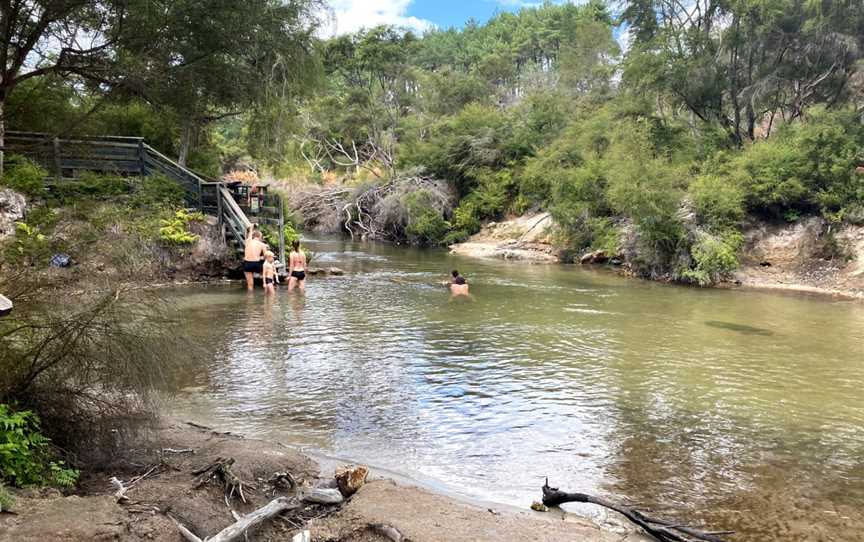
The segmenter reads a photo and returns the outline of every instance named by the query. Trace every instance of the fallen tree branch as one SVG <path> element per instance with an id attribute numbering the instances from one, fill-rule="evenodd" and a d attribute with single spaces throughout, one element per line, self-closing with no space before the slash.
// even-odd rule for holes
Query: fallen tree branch
<path id="1" fill-rule="evenodd" d="M 232 472 L 231 468 L 235 460 L 232 458 L 225 459 L 218 457 L 215 461 L 203 468 L 193 471 L 193 475 L 200 476 L 192 486 L 197 489 L 207 484 L 214 479 L 219 481 L 223 487 L 226 505 L 230 507 L 229 502 L 235 495 L 239 496 L 242 502 L 247 503 L 244 493 L 244 483 Z"/>
<path id="2" fill-rule="evenodd" d="M 213 537 L 206 538 L 206 542 L 233 542 L 245 534 L 247 530 L 268 519 L 289 510 L 299 507 L 299 503 L 286 497 L 279 497 L 262 507 L 246 515 L 239 517 L 236 522 L 221 531 Z M 171 517 L 183 537 L 190 542 L 203 542 L 205 541 L 193 533 L 176 519 Z"/>
<path id="3" fill-rule="evenodd" d="M 124 484 L 118 477 L 113 477 L 109 480 L 117 489 L 114 495 L 118 502 L 123 502 L 128 500 L 126 493 L 134 487 L 137 483 L 153 474 L 161 465 L 155 465 L 144 473 L 131 479 L 128 484 Z"/>
<path id="4" fill-rule="evenodd" d="M 726 542 L 718 535 L 734 534 L 730 531 L 718 532 L 706 532 L 666 521 L 652 518 L 636 510 L 614 503 L 602 498 L 582 493 L 570 493 L 548 486 L 548 477 L 542 489 L 544 505 L 551 507 L 570 502 L 586 503 L 598 505 L 618 512 L 652 536 L 661 542 L 688 542 L 692 539 L 707 542 Z"/>

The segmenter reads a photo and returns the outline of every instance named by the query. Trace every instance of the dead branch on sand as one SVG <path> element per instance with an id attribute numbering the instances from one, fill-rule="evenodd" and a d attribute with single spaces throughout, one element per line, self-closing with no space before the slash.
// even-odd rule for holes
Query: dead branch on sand
<path id="1" fill-rule="evenodd" d="M 242 516 L 233 524 L 227 527 L 214 536 L 206 539 L 207 542 L 233 542 L 245 534 L 249 529 L 266 520 L 284 512 L 301 506 L 297 501 L 284 497 L 279 497 L 262 507 L 249 514 Z M 200 538 L 172 517 L 172 518 L 181 534 L 188 542 L 204 542 L 205 539 Z"/>
<path id="2" fill-rule="evenodd" d="M 570 502 L 587 503 L 598 505 L 616 511 L 641 528 L 646 532 L 661 542 L 689 542 L 693 540 L 708 542 L 726 542 L 719 536 L 733 534 L 729 531 L 717 532 L 705 532 L 682 525 L 650 517 L 636 510 L 616 504 L 601 498 L 581 493 L 568 493 L 549 486 L 548 477 L 542 489 L 544 505 L 551 507 Z"/>
<path id="3" fill-rule="evenodd" d="M 224 459 L 219 456 L 216 460 L 204 468 L 193 471 L 193 475 L 199 476 L 193 486 L 196 490 L 214 480 L 218 480 L 223 488 L 226 504 L 230 507 L 229 502 L 235 495 L 239 496 L 242 502 L 247 503 L 244 493 L 244 483 L 232 472 L 231 467 L 235 461 L 233 458 Z"/>
<path id="4" fill-rule="evenodd" d="M 113 477 L 109 480 L 117 489 L 114 495 L 118 502 L 124 502 L 129 500 L 126 494 L 131 489 L 139 482 L 147 478 L 159 469 L 163 465 L 159 464 L 153 466 L 144 473 L 131 479 L 126 485 L 118 477 Z"/>

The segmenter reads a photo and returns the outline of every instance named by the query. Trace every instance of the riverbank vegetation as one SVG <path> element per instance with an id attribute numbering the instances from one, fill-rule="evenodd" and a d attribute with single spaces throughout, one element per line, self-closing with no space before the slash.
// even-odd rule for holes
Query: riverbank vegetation
<path id="1" fill-rule="evenodd" d="M 816 214 L 835 224 L 864 221 L 864 158 L 862 45 L 864 9 L 850 3 L 814 4 L 790 1 L 718 3 L 710 0 L 686 7 L 660 2 L 627 2 L 621 13 L 602 3 L 552 5 L 498 15 L 484 25 L 469 23 L 462 29 L 436 30 L 421 36 L 379 27 L 326 41 L 322 51 L 326 80 L 322 91 L 299 102 L 302 121 L 295 148 L 313 172 L 323 178 L 334 171 L 362 183 L 383 184 L 397 172 L 412 169 L 448 182 L 457 192 L 458 206 L 440 212 L 440 221 L 422 221 L 423 235 L 412 235 L 414 241 L 430 244 L 457 242 L 478 231 L 483 222 L 534 210 L 549 210 L 560 227 L 559 243 L 574 256 L 593 248 L 623 254 L 636 274 L 708 285 L 736 267 L 745 220 L 791 221 Z M 361 219 L 349 203 L 343 208 L 345 228 Z"/>
<path id="2" fill-rule="evenodd" d="M 335 37 L 321 37 L 322 6 L 312 0 L 283 3 L 261 0 L 244 9 L 188 2 L 105 5 L 115 17 L 103 20 L 98 30 L 112 41 L 103 49 L 57 59 L 36 77 L 19 77 L 6 101 L 8 127 L 51 132 L 138 135 L 211 176 L 243 162 L 320 198 L 317 205 L 298 197 L 299 221 L 309 227 L 398 242 L 433 245 L 463 241 L 485 222 L 530 211 L 549 210 L 558 225 L 558 243 L 566 257 L 597 248 L 622 255 L 636 275 L 708 284 L 734 268 L 747 221 L 792 221 L 815 214 L 836 225 L 864 221 L 864 132 L 861 119 L 864 105 L 864 8 L 857 2 L 816 3 L 787 0 L 725 2 L 705 0 L 689 5 L 635 0 L 613 5 L 597 0 L 582 5 L 548 3 L 459 28 L 430 30 L 421 36 L 403 29 L 382 26 Z M 373 196 L 417 177 L 435 186 L 379 200 Z M 80 12 L 52 14 L 83 25 Z"/>

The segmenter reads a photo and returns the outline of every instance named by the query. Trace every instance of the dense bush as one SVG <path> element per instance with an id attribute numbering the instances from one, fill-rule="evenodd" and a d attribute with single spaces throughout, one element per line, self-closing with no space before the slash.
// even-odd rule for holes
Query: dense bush
<path id="1" fill-rule="evenodd" d="M 684 281 L 696 283 L 701 286 L 706 286 L 714 283 L 722 279 L 738 267 L 738 261 L 737 254 L 743 240 L 739 232 L 732 232 L 722 236 L 716 236 L 702 233 L 698 240 L 690 249 L 693 261 L 692 267 L 685 269 L 679 270 L 679 278 Z"/>
<path id="2" fill-rule="evenodd" d="M 7 155 L 5 159 L 4 174 L 0 181 L 1 184 L 18 192 L 31 197 L 42 197 L 45 193 L 45 180 L 48 175 L 46 170 L 28 158 L 18 155 Z"/>
<path id="3" fill-rule="evenodd" d="M 155 205 L 178 206 L 182 205 L 185 197 L 185 190 L 176 182 L 161 175 L 153 175 L 142 178 L 139 182 L 134 184 L 134 191 L 130 203 L 134 206 L 139 207 Z"/>
<path id="4" fill-rule="evenodd" d="M 120 176 L 90 172 L 85 172 L 75 180 L 66 180 L 54 183 L 50 189 L 51 196 L 58 204 L 67 205 L 83 200 L 91 201 L 96 200 L 106 200 L 131 193 L 132 185 L 130 181 Z"/>
<path id="5" fill-rule="evenodd" d="M 850 110 L 831 111 L 815 110 L 806 120 L 785 125 L 771 139 L 753 144 L 734 160 L 733 175 L 745 181 L 747 206 L 751 212 L 771 216 L 794 218 L 810 212 L 835 213 L 861 204 L 864 199 L 864 177 L 856 172 L 856 167 L 864 161 L 864 128 L 857 113 Z"/>
<path id="6" fill-rule="evenodd" d="M 403 204 L 407 210 L 408 220 L 405 230 L 409 242 L 421 245 L 436 245 L 442 243 L 448 231 L 450 226 L 434 203 L 432 195 L 427 190 L 419 190 L 405 195 Z"/>
<path id="7" fill-rule="evenodd" d="M 26 410 L 15 411 L 7 404 L 0 404 L 0 480 L 17 487 L 52 485 L 60 487 L 72 487 L 78 480 L 78 471 L 64 467 L 63 462 L 55 459 L 50 448 L 50 440 L 41 433 L 39 419 L 34 413 Z"/>

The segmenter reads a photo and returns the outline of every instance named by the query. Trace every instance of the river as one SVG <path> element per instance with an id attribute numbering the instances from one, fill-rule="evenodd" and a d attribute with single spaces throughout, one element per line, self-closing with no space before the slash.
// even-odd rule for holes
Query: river
<path id="1" fill-rule="evenodd" d="M 314 265 L 341 267 L 344 277 L 310 278 L 306 297 L 281 291 L 268 301 L 260 290 L 249 296 L 237 286 L 181 289 L 173 293 L 192 338 L 205 349 L 202 361 L 191 361 L 168 410 L 173 415 L 252 436 L 268 438 L 389 469 L 465 497 L 526 507 L 537 498 L 544 479 L 567 490 L 594 493 L 694 523 L 739 531 L 735 540 L 861 540 L 864 526 L 864 304 L 765 292 L 685 288 L 635 280 L 576 266 L 541 266 L 460 258 L 446 253 L 325 239 L 308 242 L 316 253 Z M 474 300 L 451 300 L 440 282 L 453 267 L 468 276 Z M 604 514 L 581 508 L 575 510 L 601 520 Z"/>

